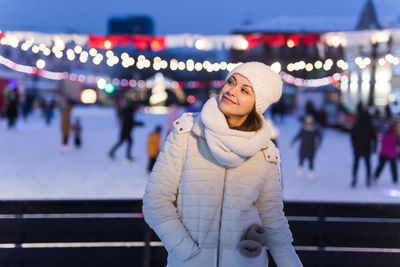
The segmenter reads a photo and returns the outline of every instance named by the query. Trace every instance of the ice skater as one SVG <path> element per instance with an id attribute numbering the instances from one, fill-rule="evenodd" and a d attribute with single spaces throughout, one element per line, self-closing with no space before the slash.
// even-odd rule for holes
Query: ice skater
<path id="1" fill-rule="evenodd" d="M 121 127 L 119 140 L 112 148 L 109 153 L 110 158 L 113 159 L 115 158 L 115 153 L 119 146 L 121 146 L 126 140 L 127 146 L 125 162 L 132 162 L 134 159 L 131 154 L 131 150 L 133 141 L 131 135 L 133 128 L 137 126 L 144 126 L 143 122 L 137 121 L 134 118 L 134 116 L 139 107 L 129 102 L 122 110 L 122 123 Z"/>
<path id="2" fill-rule="evenodd" d="M 379 154 L 379 161 L 378 166 L 375 172 L 373 179 L 374 184 L 376 184 L 379 177 L 387 160 L 390 164 L 392 177 L 392 181 L 394 184 L 398 184 L 397 162 L 396 163 L 397 157 L 397 151 L 396 149 L 399 144 L 400 146 L 400 139 L 397 134 L 394 121 L 391 121 L 386 131 L 382 134 L 381 141 L 381 146 Z"/>
<path id="3" fill-rule="evenodd" d="M 82 143 L 81 138 L 82 127 L 79 118 L 76 118 L 75 122 L 72 127 L 73 127 L 74 137 L 74 143 L 76 148 L 80 148 Z"/>
<path id="4" fill-rule="evenodd" d="M 366 107 L 359 103 L 357 107 L 357 114 L 355 123 L 351 131 L 351 141 L 353 149 L 354 158 L 353 169 L 353 175 L 351 185 L 352 189 L 356 186 L 357 180 L 357 176 L 359 160 L 360 158 L 364 158 L 367 171 L 366 178 L 366 184 L 368 188 L 370 185 L 370 177 L 371 173 L 370 160 L 371 153 L 376 151 L 376 132 L 374 126 L 373 126 L 371 117 Z"/>
<path id="5" fill-rule="evenodd" d="M 64 154 L 68 152 L 68 145 L 69 137 L 71 130 L 71 113 L 73 106 L 72 101 L 68 100 L 67 99 L 67 103 L 61 107 L 61 123 L 62 143 L 61 150 Z"/>
<path id="6" fill-rule="evenodd" d="M 308 177 L 310 180 L 314 179 L 314 161 L 315 153 L 321 144 L 322 136 L 319 130 L 315 125 L 314 119 L 312 115 L 307 115 L 304 120 L 304 126 L 293 139 L 291 143 L 292 147 L 298 139 L 302 143 L 300 144 L 299 157 L 299 167 L 297 171 L 297 176 L 303 176 L 303 164 L 305 159 L 307 159 L 309 163 Z"/>

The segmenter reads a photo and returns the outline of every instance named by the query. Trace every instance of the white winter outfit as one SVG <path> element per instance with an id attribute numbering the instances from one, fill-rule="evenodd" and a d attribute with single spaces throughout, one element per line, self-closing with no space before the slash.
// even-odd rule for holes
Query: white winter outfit
<path id="1" fill-rule="evenodd" d="M 302 266 L 292 246 L 292 236 L 283 211 L 281 184 L 279 151 L 270 140 L 270 133 L 266 122 L 261 130 L 254 132 L 246 132 L 230 129 L 222 112 L 218 109 L 216 99 L 212 97 L 205 105 L 200 114 L 186 113 L 174 123 L 174 128 L 169 135 L 156 163 L 147 185 L 143 199 L 143 212 L 145 220 L 157 234 L 168 252 L 168 267 L 266 267 L 268 259 L 265 248 L 257 258 L 246 258 L 239 253 L 236 247 L 242 236 L 251 225 L 256 224 L 263 226 L 267 233 L 267 247 L 279 267 Z"/>

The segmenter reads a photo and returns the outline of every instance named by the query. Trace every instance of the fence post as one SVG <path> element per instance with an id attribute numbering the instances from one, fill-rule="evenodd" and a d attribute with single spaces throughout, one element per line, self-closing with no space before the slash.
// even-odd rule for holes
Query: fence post
<path id="1" fill-rule="evenodd" d="M 151 248 L 150 244 L 152 237 L 152 231 L 148 229 L 145 232 L 144 236 L 144 240 L 145 244 L 143 255 L 143 260 L 142 267 L 150 267 L 151 265 Z"/>

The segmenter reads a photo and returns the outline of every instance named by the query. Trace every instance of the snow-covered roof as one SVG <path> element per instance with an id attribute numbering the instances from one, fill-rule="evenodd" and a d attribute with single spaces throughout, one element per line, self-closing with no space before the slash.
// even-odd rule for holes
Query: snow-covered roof
<path id="1" fill-rule="evenodd" d="M 312 16 L 303 17 L 299 16 L 279 16 L 281 17 L 269 18 L 265 20 L 250 24 L 246 25 L 242 25 L 236 28 L 234 32 L 275 32 L 290 33 L 295 32 L 300 33 L 318 33 L 342 31 L 350 31 L 355 29 L 358 18 L 354 17 L 345 18 L 341 17 Z"/>

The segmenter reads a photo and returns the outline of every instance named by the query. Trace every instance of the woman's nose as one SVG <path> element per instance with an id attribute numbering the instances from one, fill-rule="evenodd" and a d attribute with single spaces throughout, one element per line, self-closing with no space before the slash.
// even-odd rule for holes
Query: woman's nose
<path id="1" fill-rule="evenodd" d="M 230 87 L 228 90 L 228 94 L 231 95 L 235 95 L 236 93 L 236 87 Z"/>

